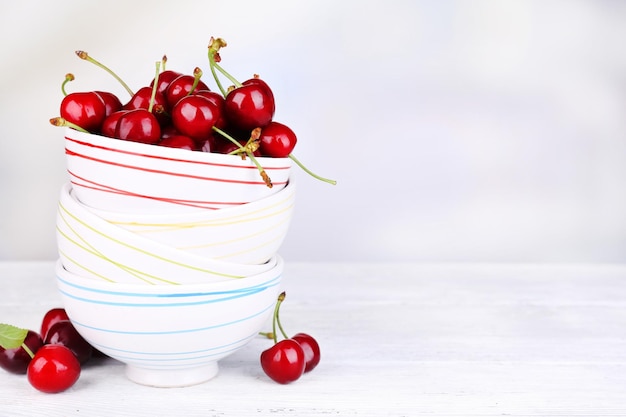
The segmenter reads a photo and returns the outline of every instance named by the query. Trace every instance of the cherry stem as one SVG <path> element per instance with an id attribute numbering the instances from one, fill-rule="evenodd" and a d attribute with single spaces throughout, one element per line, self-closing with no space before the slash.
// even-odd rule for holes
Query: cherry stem
<path id="1" fill-rule="evenodd" d="M 161 62 L 161 68 L 164 72 L 166 68 L 167 59 L 167 56 L 165 55 L 163 55 Z"/>
<path id="2" fill-rule="evenodd" d="M 159 74 L 160 74 L 161 63 L 158 60 L 155 65 L 156 66 L 156 70 L 154 82 L 152 89 L 148 110 L 151 114 L 154 106 L 157 91 Z"/>
<path id="3" fill-rule="evenodd" d="M 211 72 L 216 83 L 221 92 L 224 97 L 227 95 L 227 91 L 224 88 L 219 79 L 215 70 L 215 58 L 213 53 L 210 48 L 209 53 L 209 55 L 208 53 L 210 68 Z"/>
<path id="4" fill-rule="evenodd" d="M 24 343 L 22 343 L 21 347 L 23 348 L 30 357 L 32 359 L 34 358 L 34 354 L 30 348 Z"/>
<path id="5" fill-rule="evenodd" d="M 215 70 L 217 69 L 223 75 L 227 78 L 237 87 L 241 87 L 242 85 L 237 79 L 230 74 L 217 63 L 220 61 L 219 50 L 223 47 L 227 46 L 227 43 L 221 38 L 216 38 L 218 39 L 211 38 L 209 45 L 209 50 L 208 55 L 210 67 L 213 76 L 224 98 L 228 93 L 224 88 Z"/>
<path id="6" fill-rule="evenodd" d="M 75 78 L 73 74 L 69 73 L 65 75 L 65 78 L 62 84 L 61 89 L 64 96 L 67 96 L 67 91 L 66 93 L 65 87 L 67 83 L 73 81 Z"/>
<path id="7" fill-rule="evenodd" d="M 293 154 L 289 154 L 289 158 L 293 160 L 297 165 L 307 173 L 313 177 L 321 181 L 334 185 L 336 185 L 337 182 L 334 180 L 325 178 L 320 176 L 316 174 L 311 171 L 300 162 Z"/>
<path id="8" fill-rule="evenodd" d="M 194 92 L 198 85 L 203 74 L 202 70 L 198 67 L 196 67 L 193 73 L 194 77 L 194 81 L 189 92 L 188 91 L 187 95 L 192 95 L 193 91 Z"/>
<path id="9" fill-rule="evenodd" d="M 274 343 L 275 345 L 278 341 L 277 336 L 276 327 L 278 320 L 280 306 L 284 300 L 286 295 L 284 291 L 279 294 L 274 311 L 272 325 L 272 335 Z M 279 323 L 279 327 L 285 338 L 288 338 L 284 333 Z"/>
<path id="10" fill-rule="evenodd" d="M 75 51 L 76 55 L 80 58 L 89 62 L 90 62 L 104 70 L 114 77 L 126 90 L 130 94 L 131 98 L 134 94 L 127 84 L 115 73 L 110 69 L 93 58 L 89 56 L 87 52 L 83 51 Z"/>
<path id="11" fill-rule="evenodd" d="M 227 139 L 239 147 L 239 150 L 246 153 L 256 166 L 260 174 L 268 188 L 272 188 L 271 179 L 250 150 L 246 147 L 242 146 L 239 142 L 227 133 L 217 127 L 213 126 L 213 130 Z"/>
<path id="12" fill-rule="evenodd" d="M 83 128 L 61 117 L 55 117 L 50 119 L 50 123 L 55 126 L 60 127 L 69 127 L 82 132 L 87 133 L 91 133 L 89 132 Z"/>
<path id="13" fill-rule="evenodd" d="M 241 87 L 242 85 L 238 80 L 231 75 L 224 69 L 218 64 L 214 62 L 213 64 L 216 69 L 218 70 L 226 77 L 237 87 Z"/>

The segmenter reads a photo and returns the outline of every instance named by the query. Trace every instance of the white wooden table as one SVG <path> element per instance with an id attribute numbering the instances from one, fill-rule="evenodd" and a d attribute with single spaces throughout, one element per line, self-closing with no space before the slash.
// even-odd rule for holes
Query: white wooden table
<path id="1" fill-rule="evenodd" d="M 626 416 L 626 265 L 558 265 L 424 264 L 287 264 L 285 274 L 287 297 L 280 314 L 287 332 L 307 331 L 320 341 L 323 359 L 317 369 L 291 385 L 277 385 L 264 375 L 259 364 L 259 353 L 272 342 L 257 338 L 240 351 L 222 361 L 219 375 L 207 383 L 187 388 L 165 389 L 139 386 L 126 379 L 122 365 L 108 358 L 86 366 L 77 385 L 65 392 L 53 395 L 39 393 L 30 387 L 25 377 L 0 371 L 0 417 L 27 416 L 257 416 L 261 415 L 456 416 Z M 37 329 L 44 311 L 60 304 L 53 279 L 53 262 L 30 263 L 0 262 L 0 321 Z"/>

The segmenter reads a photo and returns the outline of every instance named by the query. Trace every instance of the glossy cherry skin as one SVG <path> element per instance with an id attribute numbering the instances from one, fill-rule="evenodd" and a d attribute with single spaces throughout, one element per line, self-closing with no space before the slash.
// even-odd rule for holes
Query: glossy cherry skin
<path id="1" fill-rule="evenodd" d="M 304 372 L 305 366 L 305 354 L 299 343 L 291 339 L 284 339 L 275 344 L 270 348 L 261 353 L 261 366 L 265 373 L 273 380 L 281 384 L 287 384 L 300 378 Z"/>
<path id="2" fill-rule="evenodd" d="M 197 141 L 202 141 L 208 138 L 212 133 L 212 129 L 221 117 L 221 111 L 215 104 L 205 97 L 197 95 L 190 95 L 182 98 L 178 102 L 172 109 L 171 113 L 172 123 L 178 132 Z"/>
<path id="3" fill-rule="evenodd" d="M 58 308 L 54 308 L 49 310 L 45 313 L 41 323 L 40 335 L 45 338 L 50 328 L 56 323 L 60 321 L 68 321 L 69 318 L 65 309 L 60 307 Z"/>
<path id="4" fill-rule="evenodd" d="M 179 72 L 171 70 L 167 70 L 160 73 L 158 79 L 157 92 L 161 94 L 165 94 L 165 92 L 172 81 L 177 78 L 183 74 Z M 150 84 L 150 87 L 153 87 L 155 79 L 153 79 Z"/>
<path id="5" fill-rule="evenodd" d="M 61 102 L 60 107 L 60 116 L 66 120 L 90 132 L 99 132 L 100 126 L 106 115 L 106 106 L 104 100 L 95 92 L 75 92 L 65 96 Z"/>
<path id="6" fill-rule="evenodd" d="M 122 104 L 118 97 L 114 94 L 106 91 L 96 91 L 96 95 L 97 94 L 102 98 L 105 104 L 105 118 L 113 113 L 118 111 L 122 109 Z"/>
<path id="7" fill-rule="evenodd" d="M 188 136 L 180 135 L 171 135 L 162 139 L 157 145 L 161 146 L 184 149 L 189 150 L 196 150 L 197 146 L 196 142 Z"/>
<path id="8" fill-rule="evenodd" d="M 202 96 L 208 99 L 212 102 L 219 108 L 220 112 L 220 119 L 216 122 L 215 126 L 221 129 L 225 129 L 227 123 L 224 114 L 224 105 L 225 101 L 224 97 L 220 94 L 216 92 L 208 90 L 198 90 L 192 94 Z"/>
<path id="9" fill-rule="evenodd" d="M 0 346 L 0 368 L 15 374 L 26 374 L 28 366 L 32 358 L 21 346 L 17 348 L 9 349 L 5 349 Z M 35 354 L 44 344 L 40 334 L 32 330 L 28 330 L 24 343 Z"/>
<path id="10" fill-rule="evenodd" d="M 167 103 L 169 108 L 173 108 L 178 102 L 182 98 L 190 94 L 195 78 L 191 75 L 182 75 L 171 81 L 164 94 Z M 194 91 L 205 90 L 209 90 L 209 87 L 203 82 L 200 79 Z"/>
<path id="11" fill-rule="evenodd" d="M 27 378 L 31 385 L 38 390 L 47 393 L 56 393 L 64 391 L 73 386 L 80 377 L 81 369 L 80 363 L 71 350 L 62 345 L 46 345 L 39 349 L 30 363 L 27 370 Z"/>
<path id="12" fill-rule="evenodd" d="M 155 144 L 161 140 L 161 128 L 159 122 L 154 114 L 150 113 L 147 109 L 136 109 L 129 111 L 121 116 L 118 121 L 115 133 L 115 137 L 120 139 L 150 144 Z"/>
<path id="13" fill-rule="evenodd" d="M 127 110 L 140 109 L 147 109 L 149 108 L 152 96 L 152 87 L 143 87 L 136 91 L 129 101 L 122 107 Z M 153 106 L 159 104 L 163 106 L 167 106 L 167 102 L 162 94 L 156 92 Z"/>
<path id="14" fill-rule="evenodd" d="M 317 342 L 313 337 L 305 333 L 298 333 L 291 338 L 299 343 L 303 350 L 305 355 L 305 366 L 304 373 L 309 372 L 315 368 L 319 364 L 321 357 L 319 344 Z"/>
<path id="15" fill-rule="evenodd" d="M 268 88 L 255 81 L 246 85 L 245 81 L 242 86 L 234 89 L 228 93 L 225 99 L 224 108 L 225 117 L 229 124 L 238 129 L 249 131 L 257 127 L 264 127 L 272 120 L 275 110 L 275 104 L 273 96 Z"/>
<path id="16" fill-rule="evenodd" d="M 115 138 L 117 126 L 120 119 L 122 115 L 126 114 L 129 110 L 120 110 L 113 113 L 106 118 L 101 125 L 100 134 L 107 137 Z"/>
<path id="17" fill-rule="evenodd" d="M 82 364 L 88 361 L 91 357 L 93 353 L 93 347 L 81 336 L 73 325 L 69 320 L 58 322 L 52 325 L 48 331 L 44 339 L 44 344 L 56 344 L 65 346 L 72 351 L 80 363 Z"/>
<path id="18" fill-rule="evenodd" d="M 278 158 L 288 157 L 296 145 L 297 141 L 297 138 L 294 132 L 287 126 L 281 123 L 273 121 L 263 128 L 260 137 L 260 151 L 263 156 Z"/>

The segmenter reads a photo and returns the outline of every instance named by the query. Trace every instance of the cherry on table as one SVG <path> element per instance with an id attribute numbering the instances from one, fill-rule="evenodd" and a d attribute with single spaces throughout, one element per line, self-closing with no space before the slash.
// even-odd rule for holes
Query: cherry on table
<path id="1" fill-rule="evenodd" d="M 81 364 L 87 362 L 91 357 L 93 353 L 93 348 L 78 332 L 72 323 L 68 320 L 64 321 L 60 321 L 52 325 L 44 338 L 44 344 L 49 345 L 62 345 L 68 348 L 76 357 Z"/>
<path id="2" fill-rule="evenodd" d="M 81 366 L 78 360 L 72 351 L 63 345 L 52 345 L 45 345 L 39 349 L 30 362 L 27 369 L 27 378 L 30 384 L 38 390 L 47 393 L 56 393 L 64 391 L 74 385 L 80 376 L 81 370 Z"/>
<path id="3" fill-rule="evenodd" d="M 32 359 L 31 355 L 21 346 L 8 349 L 0 346 L 0 368 L 15 374 L 26 374 L 28 366 Z M 43 340 L 40 334 L 33 330 L 28 330 L 25 338 L 23 342 L 26 346 L 34 355 L 44 344 Z"/>
<path id="4" fill-rule="evenodd" d="M 304 372 L 306 364 L 305 361 L 305 354 L 302 348 L 298 342 L 292 339 L 284 339 L 274 344 L 271 348 L 262 352 L 260 359 L 262 368 L 267 375 L 273 380 L 281 384 L 286 384 L 295 381 L 301 377 Z"/>
<path id="5" fill-rule="evenodd" d="M 303 350 L 305 357 L 305 366 L 304 373 L 309 372 L 315 368 L 319 364 L 321 357 L 320 348 L 318 342 L 311 336 L 305 333 L 300 332 L 291 337 L 291 338 L 299 343 Z"/>
<path id="6" fill-rule="evenodd" d="M 65 309 L 61 307 L 56 307 L 58 308 L 53 308 L 47 311 L 42 318 L 40 334 L 42 338 L 45 338 L 50 328 L 56 323 L 60 321 L 68 321 L 69 318 Z"/>

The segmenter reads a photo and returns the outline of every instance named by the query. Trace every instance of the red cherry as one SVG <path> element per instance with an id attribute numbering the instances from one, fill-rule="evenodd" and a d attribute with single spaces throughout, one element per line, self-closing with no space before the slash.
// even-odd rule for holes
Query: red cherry
<path id="1" fill-rule="evenodd" d="M 135 109 L 127 112 L 119 118 L 115 133 L 115 137 L 120 139 L 133 141 L 151 144 L 155 144 L 161 140 L 161 130 L 160 125 L 155 115 L 151 113 L 146 109 Z"/>
<path id="2" fill-rule="evenodd" d="M 65 346 L 73 352 L 81 364 L 87 362 L 91 357 L 93 353 L 93 347 L 81 336 L 73 325 L 68 319 L 64 321 L 60 321 L 52 325 L 48 331 L 44 339 L 44 344 L 57 344 Z"/>
<path id="3" fill-rule="evenodd" d="M 164 94 L 168 87 L 171 82 L 183 74 L 179 72 L 171 70 L 167 70 L 160 73 L 158 78 L 157 93 Z M 154 79 L 150 82 L 150 87 L 154 87 Z"/>
<path id="4" fill-rule="evenodd" d="M 211 136 L 213 127 L 221 117 L 221 113 L 219 108 L 215 104 L 205 97 L 197 95 L 191 95 L 181 98 L 172 109 L 171 113 L 172 123 L 178 132 L 184 135 L 188 136 L 197 141 L 202 141 Z"/>
<path id="5" fill-rule="evenodd" d="M 38 390 L 47 393 L 56 393 L 64 391 L 74 385 L 79 378 L 81 371 L 80 363 L 71 350 L 62 345 L 43 345 L 37 352 L 27 368 L 27 378 L 31 385 Z"/>
<path id="6" fill-rule="evenodd" d="M 301 377 L 305 369 L 305 354 L 299 343 L 291 339 L 284 339 L 275 344 L 270 348 L 261 353 L 261 365 L 263 370 L 270 378 L 279 383 L 286 384 L 295 381 Z"/>
<path id="7" fill-rule="evenodd" d="M 215 126 L 221 129 L 225 128 L 227 123 L 224 117 L 224 106 L 225 100 L 223 96 L 219 93 L 208 90 L 198 90 L 192 94 L 202 96 L 208 99 L 212 102 L 219 108 L 220 112 L 220 119 L 216 122 Z"/>
<path id="8" fill-rule="evenodd" d="M 129 110 L 120 110 L 113 113 L 106 118 L 103 122 L 100 130 L 100 134 L 107 137 L 115 138 L 117 126 L 120 119 L 122 115 L 126 114 Z"/>
<path id="9" fill-rule="evenodd" d="M 0 346 L 0 368 L 15 374 L 26 374 L 28 366 L 32 359 L 30 355 L 22 346 L 11 349 L 6 349 Z M 32 330 L 28 330 L 24 343 L 33 354 L 37 352 L 44 344 L 40 334 Z"/>
<path id="10" fill-rule="evenodd" d="M 234 89 L 228 93 L 225 99 L 224 110 L 225 116 L 228 122 L 237 128 L 243 130 L 251 130 L 257 127 L 264 127 L 272 120 L 275 110 L 275 104 L 273 95 L 269 89 L 257 82 L 244 84 L 240 87 Z"/>
<path id="11" fill-rule="evenodd" d="M 296 145 L 297 138 L 294 132 L 287 126 L 278 122 L 272 122 L 263 128 L 260 137 L 260 150 L 262 155 L 270 157 L 281 158 L 288 157 Z"/>
<path id="12" fill-rule="evenodd" d="M 175 148 L 179 148 L 189 150 L 194 150 L 198 148 L 194 140 L 187 136 L 181 135 L 171 135 L 162 139 L 157 145 Z"/>
<path id="13" fill-rule="evenodd" d="M 304 351 L 306 364 L 304 372 L 308 372 L 312 370 L 319 364 L 321 357 L 319 344 L 317 342 L 313 337 L 305 333 L 298 333 L 291 338 L 298 342 Z"/>
<path id="14" fill-rule="evenodd" d="M 42 319 L 40 335 L 45 338 L 50 328 L 56 323 L 60 321 L 65 321 L 69 320 L 66 310 L 63 308 L 54 308 L 47 311 Z"/>
<path id="15" fill-rule="evenodd" d="M 196 78 L 191 75 L 180 75 L 180 76 L 171 81 L 165 92 L 165 98 L 169 108 L 173 108 L 178 102 L 181 99 L 189 94 Z M 194 91 L 205 90 L 209 90 L 209 87 L 205 83 L 198 79 L 198 83 Z"/>
<path id="16" fill-rule="evenodd" d="M 95 92 L 76 92 L 66 95 L 63 99 L 60 106 L 60 114 L 62 118 L 90 132 L 97 132 L 106 115 L 106 108 L 104 100 Z"/>
<path id="17" fill-rule="evenodd" d="M 114 94 L 109 92 L 103 91 L 95 91 L 103 100 L 105 104 L 105 117 L 107 117 L 113 113 L 118 111 L 122 109 L 122 104 L 118 97 Z"/>

